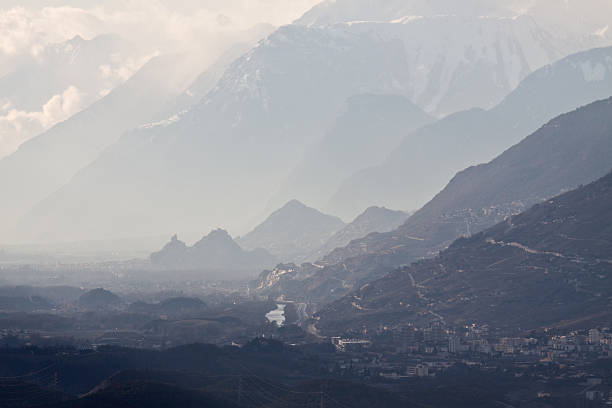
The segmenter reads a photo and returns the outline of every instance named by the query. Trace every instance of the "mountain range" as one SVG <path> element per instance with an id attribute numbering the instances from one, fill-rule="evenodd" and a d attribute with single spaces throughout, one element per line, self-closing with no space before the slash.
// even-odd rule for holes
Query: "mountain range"
<path id="1" fill-rule="evenodd" d="M 612 93 L 612 46 L 575 54 L 538 70 L 529 76 L 495 108 L 485 111 L 478 109 L 457 113 L 406 135 L 401 143 L 380 165 L 359 171 L 344 181 L 323 210 L 346 217 L 351 217 L 361 212 L 364 206 L 377 205 L 408 210 L 420 208 L 442 189 L 457 171 L 469 166 L 487 162 L 556 116 L 597 100 L 609 97 Z"/>
<path id="2" fill-rule="evenodd" d="M 313 301 L 338 298 L 352 289 L 378 278 L 396 267 L 435 255 L 459 237 L 474 234 L 555 195 L 592 181 L 609 172 L 612 153 L 612 98 L 597 102 L 558 117 L 489 163 L 469 168 L 459 173 L 444 190 L 395 230 L 381 234 L 371 234 L 361 239 L 355 240 L 345 247 L 337 249 L 315 263 L 317 267 L 303 266 L 301 270 L 283 277 L 289 282 L 266 284 L 264 273 L 259 287 L 262 292 L 278 294 L 281 287 L 286 296 L 305 297 Z"/>
<path id="3" fill-rule="evenodd" d="M 405 134 L 435 120 L 403 96 L 386 94 L 363 94 L 352 96 L 346 101 L 322 138 L 308 150 L 297 164 L 279 190 L 267 205 L 272 206 L 291 198 L 307 201 L 317 208 L 322 208 L 344 180 L 357 171 L 380 163 L 399 145 Z"/>
<path id="4" fill-rule="evenodd" d="M 13 233 L 18 220 L 40 201 L 70 181 L 71 177 L 80 169 L 86 166 L 121 136 L 122 132 L 145 123 L 167 103 L 179 94 L 192 80 L 191 76 L 183 73 L 189 71 L 185 66 L 190 64 L 190 58 L 178 56 L 164 56 L 154 58 L 143 66 L 135 75 L 86 109 L 22 144 L 17 151 L 0 160 L 0 187 L 3 192 L 3 199 L 0 203 L 0 217 L 3 227 L 3 238 L 18 240 L 18 236 L 9 234 Z M 44 240 L 50 237 L 44 235 L 28 236 L 32 240 Z M 74 205 L 83 206 L 85 200 L 79 199 Z"/>
<path id="5" fill-rule="evenodd" d="M 411 99 L 428 112 L 436 112 L 440 116 L 474 107 L 489 108 L 494 106 L 530 72 L 565 55 L 594 47 L 611 45 L 612 35 L 604 28 L 610 23 L 600 13 L 612 12 L 612 6 L 603 0 L 591 1 L 587 8 L 584 2 L 559 0 L 531 1 L 472 0 L 459 3 L 451 0 L 419 1 L 408 2 L 395 0 L 372 1 L 368 0 L 343 0 L 339 1 L 322 1 L 295 23 L 310 26 L 348 25 L 353 29 L 375 32 L 384 38 L 398 38 L 404 43 L 409 58 L 417 64 L 418 70 L 411 70 Z"/>
<path id="6" fill-rule="evenodd" d="M 35 207 L 24 216 L 18 230 L 25 240 L 43 239 L 59 241 L 87 239 L 110 239 L 157 235 L 171 231 L 194 233 L 194 228 L 211 228 L 219 224 L 241 233 L 259 222 L 269 203 L 309 151 L 322 140 L 348 99 L 359 94 L 387 94 L 404 96 L 426 112 L 439 116 L 476 106 L 487 108 L 494 105 L 532 71 L 574 51 L 593 47 L 609 40 L 604 36 L 573 37 L 547 31 L 534 16 L 508 17 L 474 8 L 463 14 L 428 15 L 423 13 L 423 18 L 402 18 L 389 21 L 341 22 L 330 24 L 295 24 L 282 27 L 233 63 L 206 97 L 183 113 L 126 134 L 96 158 L 87 158 L 90 163 L 64 185 L 42 195 Z M 474 160 L 485 161 L 517 141 L 499 135 L 501 149 L 486 151 L 489 157 L 470 155 L 447 173 L 448 177 Z M 333 206 L 321 208 L 350 220 L 372 204 L 407 210 L 419 207 L 370 202 L 351 213 L 329 211 Z M 341 178 L 346 169 L 340 168 L 340 172 L 329 174 L 331 181 Z M 421 205 L 427 200 L 415 193 Z M 373 5 L 356 1 L 357 7 Z M 449 1 L 442 6 L 455 8 Z M 376 154 L 385 155 L 382 148 Z"/>
<path id="7" fill-rule="evenodd" d="M 127 41 L 115 35 L 100 35 L 87 41 L 78 35 L 67 41 L 33 49 L 30 53 L 21 57 L 16 65 L 0 77 L 0 158 L 14 152 L 20 144 L 86 108 L 110 92 L 114 88 L 123 83 L 151 57 Z"/>
<path id="8" fill-rule="evenodd" d="M 253 274 L 260 270 L 275 264 L 276 259 L 265 250 L 260 248 L 249 251 L 243 250 L 226 231 L 217 228 L 190 247 L 178 239 L 176 235 L 159 251 L 152 254 L 150 258 L 153 265 L 164 269 L 178 271 L 201 271 L 206 277 L 230 280 L 247 277 L 249 272 Z"/>
<path id="9" fill-rule="evenodd" d="M 164 122 L 128 133 L 73 178 L 69 183 L 38 205 L 23 221 L 35 227 L 38 235 L 57 234 L 56 240 L 74 240 L 93 235 L 108 238 L 155 235 L 162 231 L 192 231 L 195 224 L 204 227 L 221 223 L 233 230 L 262 213 L 269 195 L 261 193 L 281 183 L 295 162 L 295 156 L 314 140 L 347 97 L 358 92 L 384 92 L 395 88 L 404 73 L 399 69 L 402 53 L 399 44 L 382 42 L 373 38 L 286 25 L 231 65 L 217 85 L 202 101 L 187 112 Z M 87 206 L 74 206 L 75 200 L 86 202 Z M 123 197 L 114 201 L 109 197 Z"/>
<path id="10" fill-rule="evenodd" d="M 612 277 L 609 273 L 612 260 L 612 172 L 599 180 L 543 202 L 484 231 L 467 238 L 460 238 L 438 256 L 395 271 L 381 279 L 362 286 L 355 292 L 326 307 L 315 315 L 317 327 L 324 331 L 360 328 L 364 325 L 426 324 L 433 321 L 454 325 L 464 325 L 476 322 L 494 327 L 525 331 L 550 327 L 574 327 L 589 322 L 608 322 L 611 315 L 609 292 L 612 288 Z"/>
<path id="11" fill-rule="evenodd" d="M 307 206 L 296 200 L 292 200 L 273 213 L 252 231 L 237 240 L 238 244 L 246 249 L 252 250 L 258 248 L 262 248 L 268 251 L 282 261 L 287 262 L 300 262 L 306 260 L 308 256 L 325 244 L 333 235 L 346 226 L 340 218 L 324 214 L 313 208 Z"/>
<path id="12" fill-rule="evenodd" d="M 523 15 L 531 16 L 550 32 L 571 34 L 575 38 L 595 36 L 610 38 L 610 33 L 600 30 L 610 23 L 607 17 L 612 11 L 612 5 L 606 0 L 516 0 L 512 1 L 500 0 L 465 0 L 459 3 L 452 0 L 415 0 L 408 2 L 400 0 L 325 0 L 315 6 L 301 17 L 296 23 L 306 25 L 325 25 L 365 21 L 391 22 L 401 20 L 411 16 L 435 17 L 441 15 L 511 17 Z"/>
<path id="13" fill-rule="evenodd" d="M 335 233 L 329 240 L 308 258 L 316 260 L 321 259 L 337 248 L 342 248 L 348 245 L 351 241 L 363 238 L 372 233 L 382 233 L 391 231 L 397 228 L 404 223 L 410 214 L 400 211 L 391 210 L 383 207 L 370 207 L 343 228 Z"/>

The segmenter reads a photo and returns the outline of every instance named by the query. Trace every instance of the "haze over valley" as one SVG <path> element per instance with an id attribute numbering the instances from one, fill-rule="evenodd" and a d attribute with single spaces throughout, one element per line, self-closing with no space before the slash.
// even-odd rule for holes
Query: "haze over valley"
<path id="1" fill-rule="evenodd" d="M 612 405 L 612 2 L 608 0 L 359 0 L 139 1 L 8 0 L 0 5 L 0 406 L 5 407 L 406 407 L 598 408 Z"/>

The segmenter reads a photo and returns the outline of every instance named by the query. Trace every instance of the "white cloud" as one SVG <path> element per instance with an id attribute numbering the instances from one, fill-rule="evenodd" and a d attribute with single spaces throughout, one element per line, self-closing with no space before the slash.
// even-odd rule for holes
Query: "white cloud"
<path id="1" fill-rule="evenodd" d="M 193 1 L 143 0 L 86 2 L 73 0 L 64 2 L 64 6 L 49 6 L 57 2 L 47 1 L 30 2 L 30 7 L 14 6 L 0 9 L 0 52 L 10 55 L 28 52 L 35 55 L 47 44 L 66 40 L 78 34 L 86 39 L 102 33 L 115 33 L 132 40 L 138 45 L 164 52 L 182 50 L 198 47 L 214 47 L 215 38 L 220 34 L 247 29 L 262 22 L 278 25 L 289 23 L 319 1 L 317 0 L 225 0 Z"/>
<path id="2" fill-rule="evenodd" d="M 99 86 L 104 90 L 111 89 L 116 85 L 122 83 L 128 79 L 148 61 L 152 58 L 159 55 L 159 52 L 154 52 L 137 57 L 129 57 L 125 58 L 119 55 L 110 55 L 109 63 L 100 65 L 98 68 L 102 82 Z M 104 92 L 106 95 L 108 92 Z"/>
<path id="3" fill-rule="evenodd" d="M 595 36 L 602 37 L 606 37 L 607 34 L 609 30 L 609 25 L 605 25 L 607 26 L 601 28 L 597 30 L 593 33 Z"/>
<path id="4" fill-rule="evenodd" d="M 87 89 L 87 94 L 84 98 L 76 88 L 70 88 L 50 99 L 39 111 L 32 112 L 17 105 L 0 111 L 0 157 L 16 149 L 19 144 L 82 109 L 94 100 L 107 94 L 115 87 L 127 79 L 152 56 L 170 52 L 190 52 L 199 65 L 203 67 L 219 55 L 228 45 L 247 37 L 244 31 L 262 22 L 278 25 L 289 23 L 319 1 L 315 0 L 84 0 L 1 0 L 0 5 L 0 76 L 19 68 L 20 61 L 32 56 L 43 65 L 44 51 L 47 46 L 66 41 L 78 35 L 86 39 L 91 39 L 101 34 L 116 34 L 129 41 L 135 46 L 137 56 L 121 55 L 116 61 L 110 56 L 108 63 L 101 64 L 96 73 L 91 73 L 95 86 Z M 0 107 L 5 105 L 11 101 L 4 101 Z M 79 88 L 86 89 L 80 83 Z"/>
<path id="5" fill-rule="evenodd" d="M 92 14 L 82 9 L 67 7 L 46 8 L 38 9 L 27 9 L 22 6 L 9 9 L 0 9 L 0 52 L 8 55 L 29 54 L 35 55 L 43 49 L 46 44 L 61 42 L 73 37 L 78 34 L 84 37 L 91 37 L 103 29 L 104 24 Z"/>
<path id="6" fill-rule="evenodd" d="M 57 123 L 66 119 L 82 109 L 83 95 L 76 87 L 72 86 L 61 93 L 53 96 L 42 106 L 40 111 L 28 112 L 11 108 L 10 101 L 5 100 L 0 103 L 1 108 L 0 123 L 0 157 L 6 156 L 16 150 L 21 143 L 51 127 Z"/>

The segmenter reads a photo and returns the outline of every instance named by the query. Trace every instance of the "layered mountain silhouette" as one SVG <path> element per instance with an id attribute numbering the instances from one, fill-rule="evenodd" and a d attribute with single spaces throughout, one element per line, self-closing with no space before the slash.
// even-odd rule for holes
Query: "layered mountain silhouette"
<path id="1" fill-rule="evenodd" d="M 392 231 L 404 223 L 410 214 L 400 211 L 396 211 L 381 207 L 370 207 L 351 222 L 337 232 L 321 247 L 309 258 L 314 259 L 319 259 L 323 258 L 335 249 L 344 247 L 352 241 L 366 236 L 371 233 L 377 232 L 380 233 Z M 326 259 L 327 262 L 332 261 L 329 255 Z"/>
<path id="2" fill-rule="evenodd" d="M 307 206 L 296 200 L 292 200 L 273 213 L 252 231 L 238 239 L 238 243 L 244 248 L 248 249 L 263 248 L 283 261 L 301 262 L 327 242 L 333 235 L 346 226 L 340 218 L 324 214 L 313 208 Z"/>
<path id="3" fill-rule="evenodd" d="M 269 205 L 279 204 L 293 198 L 306 201 L 316 208 L 321 208 L 339 187 L 342 181 L 357 171 L 380 163 L 399 145 L 405 134 L 435 120 L 403 96 L 364 94 L 350 97 L 345 103 L 321 140 L 311 147 L 293 170 Z"/>
<path id="4" fill-rule="evenodd" d="M 70 183 L 42 202 L 24 220 L 23 227 L 34 235 L 56 234 L 56 239 L 72 240 L 94 235 L 99 237 L 148 236 L 171 230 L 193 232 L 194 225 L 211 226 L 222 224 L 228 228 L 243 227 L 263 211 L 272 193 L 271 186 L 279 186 L 295 163 L 296 157 L 318 138 L 347 98 L 356 93 L 400 93 L 407 77 L 401 44 L 337 30 L 287 26 L 280 29 L 231 65 L 217 85 L 200 103 L 175 119 L 129 133 L 73 178 Z M 121 196 L 121 200 L 107 199 Z M 78 201 L 88 205 L 75 205 Z"/>
<path id="5" fill-rule="evenodd" d="M 444 190 L 396 230 L 381 234 L 371 234 L 362 239 L 355 240 L 345 247 L 337 249 L 316 263 L 326 266 L 322 269 L 313 267 L 299 273 L 300 281 L 287 276 L 290 281 L 282 286 L 289 296 L 305 296 L 311 299 L 330 299 L 377 278 L 398 266 L 412 263 L 419 259 L 434 256 L 457 238 L 474 234 L 555 195 L 592 181 L 609 172 L 612 153 L 612 98 L 597 102 L 558 117 L 489 163 L 473 167 L 459 173 Z M 261 285 L 263 292 L 276 293 L 278 284 Z"/>
<path id="6" fill-rule="evenodd" d="M 243 250 L 225 230 L 218 229 L 212 231 L 191 247 L 179 240 L 176 235 L 158 252 L 151 254 L 151 263 L 161 268 L 173 270 L 201 271 L 228 279 L 244 278 L 248 272 L 256 273 L 257 271 L 275 264 L 276 259 L 264 249 L 257 249 L 250 251 Z"/>
<path id="7" fill-rule="evenodd" d="M 295 23 L 310 26 L 348 25 L 354 30 L 367 30 L 383 37 L 400 38 L 404 43 L 409 58 L 419 64 L 417 70 L 412 70 L 411 99 L 428 112 L 435 112 L 440 116 L 475 107 L 492 108 L 530 72 L 538 68 L 563 56 L 593 47 L 612 45 L 612 37 L 605 29 L 609 22 L 599 13 L 612 12 L 612 6 L 601 0 L 588 11 L 580 2 L 556 0 L 533 2 L 516 2 L 472 0 L 459 3 L 451 0 L 413 1 L 384 0 L 375 2 L 367 0 L 346 0 L 342 1 L 323 1 Z M 581 16 L 579 24 L 576 18 L 577 14 Z"/>
<path id="8" fill-rule="evenodd" d="M 554 326 L 572 327 L 583 322 L 608 322 L 612 314 L 608 295 L 612 289 L 612 277 L 609 273 L 612 259 L 612 172 L 597 181 L 536 205 L 529 209 L 469 238 L 461 238 L 436 257 L 393 272 L 381 279 L 362 286 L 359 290 L 319 311 L 317 326 L 322 329 L 359 328 L 364 324 L 393 324 L 415 322 L 422 324 L 432 320 L 458 325 L 475 322 L 522 330 L 528 330 Z"/>
<path id="9" fill-rule="evenodd" d="M 148 59 L 145 51 L 136 49 L 134 45 L 116 35 L 100 35 L 87 41 L 78 35 L 65 42 L 50 44 L 20 57 L 14 66 L 2 66 L 0 77 L 0 158 L 14 152 L 21 143 L 41 133 L 53 125 L 86 108 L 122 83 Z"/>
<path id="10" fill-rule="evenodd" d="M 119 138 L 123 132 L 146 122 L 184 89 L 196 74 L 185 75 L 189 70 L 183 65 L 189 63 L 189 59 L 177 56 L 155 57 L 146 64 L 132 77 L 86 109 L 37 136 L 22 144 L 16 152 L 0 160 L 0 188 L 3 193 L 3 198 L 0 202 L 0 220 L 5 239 L 19 219 L 40 201 L 69 181 L 74 174 L 92 161 L 105 149 Z M 47 239 L 48 235 L 35 235 L 27 237 L 31 239 Z M 74 205 L 81 207 L 85 204 L 82 197 Z"/>
<path id="11" fill-rule="evenodd" d="M 48 198 L 43 200 L 24 217 L 19 231 L 25 238 L 40 237 L 50 240 L 110 239 L 157 235 L 166 231 L 193 233 L 194 224 L 208 229 L 220 224 L 233 230 L 245 231 L 253 227 L 253 220 L 267 208 L 267 203 L 282 186 L 305 153 L 323 138 L 331 123 L 348 98 L 361 94 L 392 94 L 405 96 L 425 111 L 439 115 L 475 106 L 491 107 L 533 70 L 574 51 L 577 46 L 543 30 L 530 17 L 512 18 L 483 17 L 479 8 L 468 16 L 443 16 L 395 21 L 318 25 L 295 24 L 281 28 L 232 64 L 212 91 L 198 104 L 183 114 L 127 134 Z M 350 220 L 367 207 L 386 203 L 367 203 L 349 215 L 337 213 Z M 594 46 L 590 39 L 584 39 L 578 49 Z M 410 209 L 418 206 L 386 205 L 391 208 Z M 464 159 L 447 176 L 468 164 Z M 489 154 L 488 159 L 499 153 L 500 149 Z"/>
<path id="12" fill-rule="evenodd" d="M 406 135 L 399 147 L 380 165 L 359 171 L 345 181 L 323 209 L 345 217 L 353 217 L 369 205 L 380 205 L 408 210 L 419 208 L 436 195 L 456 172 L 468 166 L 488 161 L 532 132 L 554 117 L 581 106 L 612 95 L 612 48 L 602 48 L 576 54 L 541 69 L 528 76 L 502 103 L 488 111 L 476 109 L 451 115 L 433 124 Z"/>

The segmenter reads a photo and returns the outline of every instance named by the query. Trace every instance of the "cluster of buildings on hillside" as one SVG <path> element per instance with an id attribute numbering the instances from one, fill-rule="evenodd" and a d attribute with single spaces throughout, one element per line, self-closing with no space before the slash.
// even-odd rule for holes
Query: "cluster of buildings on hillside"
<path id="1" fill-rule="evenodd" d="M 420 328 L 408 325 L 393 328 L 381 327 L 369 332 L 364 329 L 361 334 L 353 333 L 352 338 L 334 337 L 330 340 L 338 352 L 328 368 L 334 375 L 396 381 L 404 379 L 437 377 L 458 366 L 475 369 L 482 372 L 499 373 L 501 369 L 513 378 L 539 384 L 543 389 L 533 390 L 533 398 L 549 398 L 569 392 L 585 401 L 588 407 L 612 407 L 612 378 L 598 378 L 594 366 L 603 360 L 612 367 L 612 330 L 600 327 L 562 334 L 547 332 L 518 337 L 501 337 L 486 326 L 473 325 L 457 329 L 450 329 L 439 323 L 434 323 L 428 327 Z M 559 383 L 566 384 L 560 389 L 554 386 Z"/>
<path id="2" fill-rule="evenodd" d="M 589 330 L 575 331 L 562 335 L 548 332 L 519 337 L 504 337 L 490 332 L 489 327 L 485 325 L 480 326 L 476 324 L 458 329 L 447 328 L 442 323 L 436 322 L 425 328 L 418 328 L 411 325 L 405 325 L 393 328 L 382 327 L 369 334 L 365 329 L 360 335 L 349 338 L 335 337 L 330 339 L 338 351 L 358 351 L 372 348 L 400 353 L 432 355 L 455 355 L 486 354 L 492 356 L 528 356 L 536 358 L 543 362 L 567 358 L 612 358 L 612 330 L 608 328 L 593 328 Z"/>

